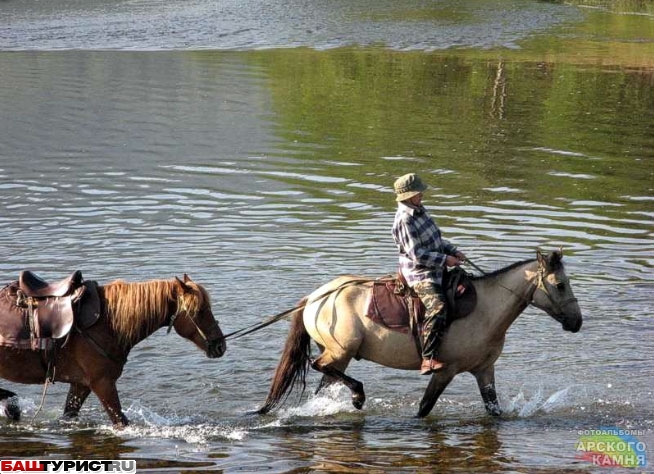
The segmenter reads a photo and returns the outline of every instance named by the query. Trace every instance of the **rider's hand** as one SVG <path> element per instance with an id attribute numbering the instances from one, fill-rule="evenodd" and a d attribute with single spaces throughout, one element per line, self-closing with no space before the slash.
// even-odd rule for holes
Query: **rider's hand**
<path id="1" fill-rule="evenodd" d="M 463 262 L 463 260 L 455 256 L 447 256 L 446 259 L 446 266 L 451 267 L 460 266 Z"/>

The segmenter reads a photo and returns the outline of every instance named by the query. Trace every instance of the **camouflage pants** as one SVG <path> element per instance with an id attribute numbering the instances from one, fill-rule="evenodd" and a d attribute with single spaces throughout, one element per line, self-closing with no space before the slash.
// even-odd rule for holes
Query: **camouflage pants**
<path id="1" fill-rule="evenodd" d="M 426 308 L 423 330 L 422 341 L 422 357 L 425 359 L 436 359 L 438 356 L 438 349 L 442 338 L 446 328 L 447 312 L 444 295 L 441 286 L 429 281 L 423 281 L 416 284 L 413 288 L 416 293 Z"/>

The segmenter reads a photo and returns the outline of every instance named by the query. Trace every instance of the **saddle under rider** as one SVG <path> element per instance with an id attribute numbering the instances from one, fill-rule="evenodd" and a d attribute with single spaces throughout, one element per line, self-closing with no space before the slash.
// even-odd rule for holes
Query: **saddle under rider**
<path id="1" fill-rule="evenodd" d="M 392 330 L 413 334 L 415 338 L 421 334 L 424 319 L 425 307 L 419 298 L 406 283 L 398 271 L 398 275 L 375 280 L 368 301 L 366 315 L 374 321 Z M 476 291 L 470 276 L 463 270 L 458 268 L 446 273 L 443 280 L 448 311 L 448 325 L 453 321 L 466 316 L 474 310 L 477 300 Z"/>

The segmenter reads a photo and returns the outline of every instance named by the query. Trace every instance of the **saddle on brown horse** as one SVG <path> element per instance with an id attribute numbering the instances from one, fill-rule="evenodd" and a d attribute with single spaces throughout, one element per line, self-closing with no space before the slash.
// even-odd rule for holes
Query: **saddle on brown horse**
<path id="1" fill-rule="evenodd" d="M 68 335 L 74 326 L 83 329 L 90 327 L 100 318 L 101 309 L 96 281 L 84 281 L 81 271 L 78 270 L 65 279 L 52 283 L 48 283 L 30 271 L 21 272 L 18 280 L 10 283 L 0 290 L 0 345 L 21 349 L 42 350 L 49 350 L 53 348 L 56 341 L 61 340 Z"/>
<path id="2" fill-rule="evenodd" d="M 407 284 L 399 272 L 398 275 L 375 280 L 368 302 L 366 315 L 374 321 L 393 330 L 417 335 L 421 333 L 424 320 L 425 308 L 422 302 L 412 289 Z M 448 319 L 448 325 L 453 321 L 464 317 L 471 313 L 475 308 L 477 300 L 476 291 L 469 274 L 459 268 L 446 272 L 443 281 L 446 299 Z"/>

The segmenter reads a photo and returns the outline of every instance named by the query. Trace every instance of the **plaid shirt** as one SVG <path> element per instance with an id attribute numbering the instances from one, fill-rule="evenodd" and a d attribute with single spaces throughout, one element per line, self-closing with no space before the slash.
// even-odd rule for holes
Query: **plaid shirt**
<path id="1" fill-rule="evenodd" d="M 408 206 L 403 203 L 399 203 L 392 230 L 393 237 L 400 253 L 399 258 L 400 270 L 410 287 L 421 281 L 431 281 L 441 286 L 446 257 L 456 252 L 456 247 L 442 238 L 441 233 L 439 229 L 424 207 L 414 208 Z"/>

